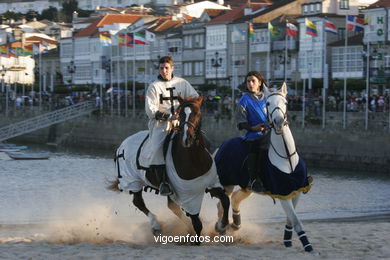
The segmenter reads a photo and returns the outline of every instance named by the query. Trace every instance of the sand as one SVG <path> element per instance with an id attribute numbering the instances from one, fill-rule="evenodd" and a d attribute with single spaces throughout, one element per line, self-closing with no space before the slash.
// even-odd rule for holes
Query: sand
<path id="1" fill-rule="evenodd" d="M 125 220 L 115 212 L 111 213 L 108 209 L 102 208 L 93 209 L 100 212 L 98 217 L 91 213 L 81 213 L 73 219 L 51 221 L 44 223 L 21 225 L 0 225 L 0 259 L 170 259 L 213 259 L 217 258 L 226 259 L 372 259 L 390 259 L 389 239 L 390 241 L 390 215 L 381 215 L 366 217 L 335 219 L 309 220 L 304 221 L 305 230 L 315 250 L 315 254 L 305 253 L 295 233 L 292 248 L 286 248 L 282 245 L 283 223 L 256 223 L 244 222 L 242 227 L 239 231 L 228 230 L 227 234 L 234 237 L 234 243 L 205 243 L 199 246 L 188 244 L 173 243 L 164 245 L 155 242 L 146 221 L 134 224 L 129 219 Z M 186 226 L 174 218 L 161 220 L 165 235 L 186 235 Z M 203 235 L 215 236 L 212 222 L 205 222 Z"/>

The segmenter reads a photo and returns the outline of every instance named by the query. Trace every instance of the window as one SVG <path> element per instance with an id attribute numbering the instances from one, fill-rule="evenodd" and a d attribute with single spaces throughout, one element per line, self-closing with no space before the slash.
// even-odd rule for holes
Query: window
<path id="1" fill-rule="evenodd" d="M 191 41 L 192 39 L 191 35 L 188 35 L 184 36 L 184 48 L 192 48 L 192 41 Z"/>
<path id="2" fill-rule="evenodd" d="M 316 9 L 315 7 L 317 13 L 318 11 L 320 14 L 321 10 L 321 3 L 316 3 Z"/>
<path id="3" fill-rule="evenodd" d="M 189 62 L 187 63 L 182 64 L 184 65 L 184 76 L 188 76 L 192 75 L 192 63 Z"/>
<path id="4" fill-rule="evenodd" d="M 340 0 L 339 4 L 339 8 L 342 9 L 349 9 L 349 0 Z"/>
<path id="5" fill-rule="evenodd" d="M 199 48 L 203 48 L 204 46 L 204 35 L 202 34 L 196 34 L 195 36 L 194 47 Z"/>
<path id="6" fill-rule="evenodd" d="M 71 57 L 73 56 L 72 43 L 70 42 L 68 43 L 61 43 L 61 57 Z"/>
<path id="7" fill-rule="evenodd" d="M 332 52 L 332 68 L 334 72 L 344 72 L 344 68 L 346 72 L 358 72 L 362 71 L 363 65 L 363 58 L 361 54 L 363 50 L 363 46 L 349 46 L 346 51 L 346 63 L 349 66 L 345 66 L 345 59 L 344 48 L 346 47 L 335 47 Z"/>
<path id="8" fill-rule="evenodd" d="M 304 14 L 308 12 L 308 5 L 303 5 L 303 12 Z"/>
<path id="9" fill-rule="evenodd" d="M 196 76 L 200 76 L 204 75 L 204 62 L 195 62 L 194 65 L 195 65 L 195 69 L 194 73 Z"/>
<path id="10" fill-rule="evenodd" d="M 341 40 L 345 38 L 345 28 L 338 28 L 337 31 L 337 36 L 338 40 Z"/>

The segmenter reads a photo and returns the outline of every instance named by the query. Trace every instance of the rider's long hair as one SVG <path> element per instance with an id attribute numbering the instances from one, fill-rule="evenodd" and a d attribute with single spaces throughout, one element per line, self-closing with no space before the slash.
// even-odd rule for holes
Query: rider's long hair
<path id="1" fill-rule="evenodd" d="M 260 83 L 261 81 L 260 89 L 261 93 L 263 91 L 263 87 L 265 82 L 265 79 L 261 73 L 257 71 L 252 71 L 248 72 L 245 78 L 245 81 L 244 82 L 246 86 L 247 78 L 251 76 L 252 76 L 256 77 L 259 81 Z"/>

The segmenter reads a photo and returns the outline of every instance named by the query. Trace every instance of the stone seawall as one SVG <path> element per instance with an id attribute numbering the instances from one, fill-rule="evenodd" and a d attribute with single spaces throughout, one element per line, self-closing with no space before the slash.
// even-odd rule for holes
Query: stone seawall
<path id="1" fill-rule="evenodd" d="M 355 132 L 331 128 L 325 130 L 312 128 L 301 129 L 300 127 L 292 125 L 291 127 L 299 153 L 303 156 L 309 166 L 362 171 L 373 172 L 390 173 L 390 133 L 370 133 L 363 130 Z M 89 115 L 62 123 L 15 138 L 9 141 L 21 143 L 54 143 L 61 147 L 71 147 L 98 150 L 113 151 L 128 136 L 140 130 L 147 129 L 147 120 L 144 115 L 140 115 L 134 119 L 115 116 L 105 116 Z M 218 120 L 210 116 L 203 116 L 202 127 L 212 143 L 212 151 L 225 140 L 242 134 L 235 127 L 234 123 L 230 120 Z"/>

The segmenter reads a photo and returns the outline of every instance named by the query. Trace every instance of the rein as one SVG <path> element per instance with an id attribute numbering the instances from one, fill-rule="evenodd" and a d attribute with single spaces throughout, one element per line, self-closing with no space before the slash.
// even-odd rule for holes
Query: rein
<path id="1" fill-rule="evenodd" d="M 293 170 L 291 159 L 291 157 L 295 155 L 297 152 L 295 148 L 295 151 L 292 153 L 290 153 L 283 133 L 281 134 L 277 134 L 276 131 L 273 121 L 272 119 L 271 121 L 272 115 L 275 111 L 280 110 L 283 115 L 283 126 L 284 126 L 288 125 L 287 116 L 287 114 L 279 107 L 275 107 L 270 114 L 267 105 L 267 109 L 268 119 L 270 123 L 270 128 L 273 128 L 276 135 L 281 135 L 286 153 L 286 156 L 281 155 L 276 149 L 272 143 L 273 142 L 270 142 L 271 146 L 275 152 L 278 156 L 284 159 L 288 159 L 291 170 L 292 172 Z M 280 93 L 278 92 L 270 94 L 268 97 L 278 95 L 284 97 L 282 98 L 286 98 Z"/>

